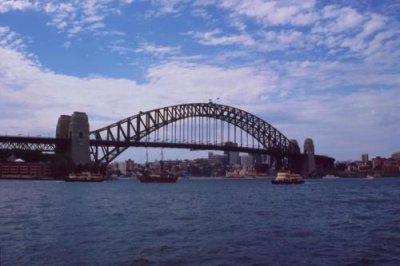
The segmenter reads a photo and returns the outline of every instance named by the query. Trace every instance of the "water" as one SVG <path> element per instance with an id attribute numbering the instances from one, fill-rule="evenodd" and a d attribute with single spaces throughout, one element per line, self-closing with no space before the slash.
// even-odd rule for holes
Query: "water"
<path id="1" fill-rule="evenodd" d="M 272 185 L 269 180 L 180 180 L 175 184 L 143 184 L 133 180 L 124 180 L 96 183 L 71 183 L 52 181 L 20 181 L 0 180 L 0 266 L 13 265 L 400 265 L 400 179 L 389 178 L 371 180 L 360 179 L 308 180 L 304 185 Z"/>

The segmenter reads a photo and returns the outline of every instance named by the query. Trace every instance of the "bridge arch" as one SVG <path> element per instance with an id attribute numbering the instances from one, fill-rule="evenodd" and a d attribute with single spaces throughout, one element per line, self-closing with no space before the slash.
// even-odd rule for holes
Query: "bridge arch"
<path id="1" fill-rule="evenodd" d="M 301 153 L 299 147 L 270 124 L 258 117 L 241 109 L 225 105 L 210 102 L 208 103 L 198 103 L 184 104 L 164 107 L 144 112 L 139 113 L 102 128 L 90 132 L 90 139 L 92 144 L 90 148 L 91 155 L 96 163 L 109 163 L 113 160 L 130 146 L 135 146 L 130 144 L 137 144 L 142 143 L 145 138 L 154 132 L 173 123 L 189 118 L 204 117 L 220 120 L 240 129 L 248 134 L 261 144 L 263 150 L 268 154 L 278 154 L 283 156 L 297 154 Z"/>

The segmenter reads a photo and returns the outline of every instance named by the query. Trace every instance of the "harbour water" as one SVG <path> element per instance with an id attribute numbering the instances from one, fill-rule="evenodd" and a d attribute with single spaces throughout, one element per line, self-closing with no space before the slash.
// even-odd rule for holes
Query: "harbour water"
<path id="1" fill-rule="evenodd" d="M 377 178 L 373 180 L 351 178 L 330 180 L 308 180 L 302 185 L 272 185 L 270 180 L 180 180 L 174 184 L 144 184 L 134 180 L 122 180 L 98 183 L 72 183 L 53 181 L 28 181 L 0 180 L 0 262 L 1 266 L 16 265 L 400 265 L 400 178 Z"/>

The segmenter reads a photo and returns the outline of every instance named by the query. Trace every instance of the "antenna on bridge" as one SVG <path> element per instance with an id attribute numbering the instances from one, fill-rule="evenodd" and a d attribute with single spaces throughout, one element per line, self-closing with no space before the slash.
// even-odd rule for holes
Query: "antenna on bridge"
<path id="1" fill-rule="evenodd" d="M 209 103 L 210 103 L 213 104 L 211 103 L 217 104 L 220 100 L 220 99 L 218 96 L 214 102 L 212 98 L 209 99 Z"/>

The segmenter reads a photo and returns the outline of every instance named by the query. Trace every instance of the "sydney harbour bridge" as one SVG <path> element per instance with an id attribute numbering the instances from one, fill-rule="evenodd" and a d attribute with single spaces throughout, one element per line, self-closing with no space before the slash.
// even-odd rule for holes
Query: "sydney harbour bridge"
<path id="1" fill-rule="evenodd" d="M 62 153 L 68 156 L 75 165 L 107 165 L 130 147 L 181 148 L 195 150 L 215 150 L 232 151 L 267 155 L 270 164 L 274 163 L 276 167 L 284 167 L 300 172 L 307 173 L 311 171 L 316 159 L 325 164 L 333 164 L 333 159 L 326 156 L 314 155 L 314 149 L 301 152 L 297 141 L 289 139 L 272 125 L 260 118 L 246 111 L 233 107 L 210 102 L 202 103 L 183 104 L 159 108 L 137 114 L 96 130 L 90 131 L 88 118 L 85 113 L 76 112 L 72 115 L 61 115 L 58 121 L 56 138 L 12 136 L 0 136 L 0 150 L 32 150 L 44 152 Z"/>

